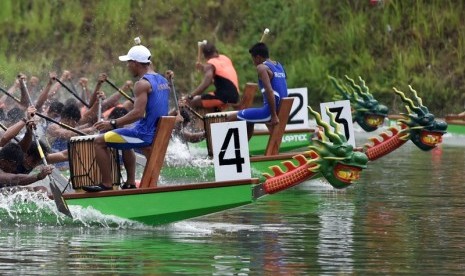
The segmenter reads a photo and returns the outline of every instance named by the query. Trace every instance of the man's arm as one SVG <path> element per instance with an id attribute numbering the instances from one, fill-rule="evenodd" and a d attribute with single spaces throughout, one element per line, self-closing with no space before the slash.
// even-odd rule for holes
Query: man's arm
<path id="1" fill-rule="evenodd" d="M 134 93 L 135 97 L 133 107 L 126 115 L 115 120 L 117 127 L 121 127 L 125 125 L 131 124 L 143 118 L 145 115 L 146 110 L 145 110 L 149 93 L 151 89 L 150 83 L 147 80 L 143 79 L 136 82 L 134 88 Z M 97 123 L 93 126 L 100 131 L 105 131 L 113 129 L 113 128 L 109 121 L 102 121 Z"/>
<path id="2" fill-rule="evenodd" d="M 94 90 L 93 94 L 92 94 L 88 104 L 90 105 L 88 106 L 93 106 L 97 100 L 97 96 L 99 91 L 100 91 L 102 85 L 107 79 L 107 74 L 105 73 L 100 73 L 98 79 L 96 86 Z"/>
<path id="3" fill-rule="evenodd" d="M 41 110 L 41 109 L 43 105 L 47 99 L 53 83 L 57 76 L 55 72 L 50 72 L 49 75 L 49 79 L 46 86 L 45 87 L 41 92 L 36 102 L 35 106 L 37 110 Z"/>
<path id="4" fill-rule="evenodd" d="M 7 173 L 0 171 L 0 183 L 7 183 L 12 185 L 13 186 L 22 186 L 31 184 L 35 182 L 43 179 L 52 172 L 53 168 L 53 166 L 43 166 L 40 172 L 36 174 L 30 174 L 32 175 L 24 174 L 15 174 Z"/>
<path id="5" fill-rule="evenodd" d="M 202 94 L 212 83 L 213 82 L 214 74 L 215 69 L 213 65 L 208 63 L 203 65 L 204 78 L 200 85 L 192 91 L 191 96 L 194 96 Z"/>
<path id="6" fill-rule="evenodd" d="M 147 80 L 143 79 L 136 82 L 134 88 L 134 92 L 135 96 L 133 109 L 128 112 L 125 116 L 121 117 L 116 120 L 117 126 L 122 126 L 126 125 L 131 124 L 141 119 L 145 116 L 145 110 L 148 98 L 148 94 L 152 88 L 150 84 Z"/>
<path id="7" fill-rule="evenodd" d="M 266 65 L 262 64 L 257 65 L 257 70 L 259 78 L 262 82 L 265 90 L 265 95 L 269 104 L 271 116 L 270 125 L 275 125 L 279 123 L 279 119 L 278 119 L 275 101 L 274 92 L 271 85 L 270 77 L 269 73 L 269 69 Z"/>

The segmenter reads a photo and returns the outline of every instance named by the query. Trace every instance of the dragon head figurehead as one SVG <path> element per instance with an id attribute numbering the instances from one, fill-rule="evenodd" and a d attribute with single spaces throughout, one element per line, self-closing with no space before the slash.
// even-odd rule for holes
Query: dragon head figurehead
<path id="1" fill-rule="evenodd" d="M 330 119 L 330 125 L 322 120 L 320 114 L 309 107 L 310 112 L 315 118 L 317 123 L 323 130 L 318 131 L 321 139 L 313 140 L 313 145 L 309 148 L 317 153 L 315 158 L 310 161 L 317 164 L 309 169 L 312 171 L 319 171 L 328 181 L 334 188 L 344 188 L 350 185 L 354 181 L 358 180 L 360 176 L 360 171 L 365 168 L 368 161 L 367 157 L 364 153 L 355 151 L 352 145 L 348 144 L 346 139 L 341 130 L 340 125 L 336 123 L 334 114 L 327 110 L 326 111 Z M 335 130 L 335 132 L 331 131 L 331 125 Z"/>
<path id="2" fill-rule="evenodd" d="M 365 131 L 370 132 L 376 130 L 384 121 L 388 114 L 388 108 L 377 101 L 369 91 L 369 88 L 365 85 L 365 81 L 359 76 L 360 85 L 356 84 L 355 81 L 347 76 L 345 76 L 347 83 L 330 76 L 329 77 L 332 83 L 343 98 L 351 102 L 353 121 L 356 121 Z"/>
<path id="3" fill-rule="evenodd" d="M 401 114 L 404 118 L 397 121 L 408 127 L 402 130 L 405 134 L 405 138 L 410 139 L 419 148 L 426 151 L 432 149 L 442 142 L 442 135 L 447 131 L 447 123 L 445 122 L 436 120 L 434 115 L 430 113 L 427 107 L 422 105 L 422 99 L 418 96 L 416 91 L 409 85 L 409 89 L 414 95 L 415 102 L 411 99 L 406 97 L 404 93 L 394 88 L 395 93 L 400 96 L 405 104 L 408 114 L 402 113 Z"/>

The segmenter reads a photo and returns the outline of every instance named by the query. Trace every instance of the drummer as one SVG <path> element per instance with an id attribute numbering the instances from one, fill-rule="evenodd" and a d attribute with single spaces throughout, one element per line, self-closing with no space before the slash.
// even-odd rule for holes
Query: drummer
<path id="1" fill-rule="evenodd" d="M 119 60 L 127 62 L 127 67 L 132 76 L 139 78 L 134 87 L 134 93 L 135 97 L 133 107 L 127 114 L 117 119 L 99 121 L 93 126 L 100 131 L 107 131 L 95 139 L 94 143 L 97 163 L 100 169 L 102 177 L 102 183 L 98 185 L 94 186 L 83 187 L 84 190 L 90 192 L 98 192 L 112 189 L 110 158 L 109 147 L 115 148 L 123 150 L 123 162 L 127 172 L 127 181 L 121 188 L 126 189 L 135 188 L 135 155 L 132 149 L 137 148 L 141 149 L 147 158 L 154 137 L 156 125 L 159 118 L 168 114 L 169 106 L 168 102 L 170 90 L 167 79 L 154 71 L 151 62 L 151 53 L 144 45 L 136 45 L 129 50 L 127 55 L 119 56 Z M 134 124 L 131 128 L 125 128 L 124 125 Z"/>

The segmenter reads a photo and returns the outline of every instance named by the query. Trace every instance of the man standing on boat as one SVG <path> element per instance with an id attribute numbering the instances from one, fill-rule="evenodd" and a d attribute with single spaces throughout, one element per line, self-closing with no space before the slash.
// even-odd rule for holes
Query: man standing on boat
<path id="1" fill-rule="evenodd" d="M 139 78 L 134 87 L 134 94 L 135 96 L 133 109 L 123 116 L 117 119 L 98 122 L 93 126 L 100 131 L 108 131 L 95 139 L 94 143 L 97 163 L 100 169 L 102 176 L 102 183 L 96 186 L 83 187 L 84 190 L 90 192 L 97 192 L 112 189 L 110 162 L 111 158 L 108 149 L 110 147 L 123 150 L 123 162 L 127 172 L 127 181 L 121 188 L 126 189 L 135 188 L 135 155 L 132 149 L 137 148 L 141 149 L 147 158 L 154 137 L 156 125 L 159 118 L 168 114 L 169 106 L 169 96 L 170 90 L 168 82 L 163 76 L 153 71 L 150 59 L 152 54 L 145 46 L 137 45 L 130 49 L 127 55 L 120 56 L 118 60 L 127 62 L 127 67 L 133 77 Z M 134 123 L 133 127 L 129 128 L 123 127 Z"/>
<path id="2" fill-rule="evenodd" d="M 267 123 L 268 128 L 272 128 L 279 123 L 277 112 L 281 99 L 282 99 L 288 96 L 286 77 L 285 71 L 283 67 L 279 62 L 271 60 L 269 57 L 269 50 L 265 43 L 259 42 L 252 46 L 249 50 L 250 53 L 258 74 L 258 84 L 263 97 L 263 106 L 258 108 L 249 108 L 234 112 L 228 115 L 228 121 L 242 120 L 247 122 L 248 138 L 250 139 L 253 133 L 255 123 Z"/>

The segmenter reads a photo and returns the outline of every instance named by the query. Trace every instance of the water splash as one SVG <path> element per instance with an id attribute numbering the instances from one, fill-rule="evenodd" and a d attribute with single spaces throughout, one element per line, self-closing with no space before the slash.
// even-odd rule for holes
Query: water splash
<path id="1" fill-rule="evenodd" d="M 155 227 L 145 225 L 141 223 L 109 215 L 105 215 L 96 210 L 91 207 L 83 208 L 79 206 L 69 206 L 74 219 L 69 218 L 58 211 L 54 201 L 48 198 L 46 194 L 42 193 L 25 191 L 26 190 L 7 190 L 3 189 L 0 194 L 0 223 L 4 226 L 14 226 L 18 227 L 31 226 L 53 226 L 99 228 L 118 229 L 127 229 L 150 230 Z"/>

